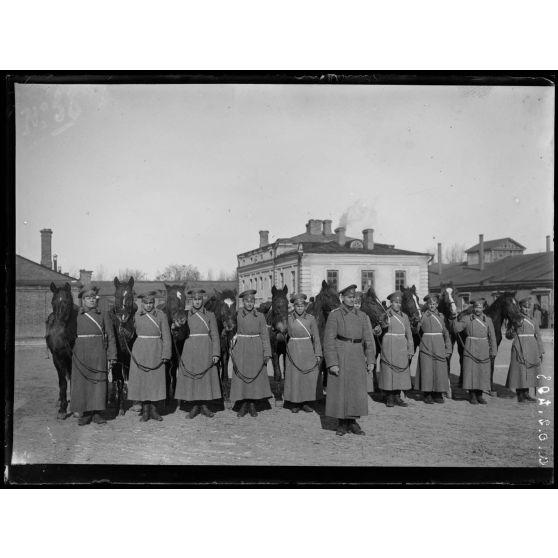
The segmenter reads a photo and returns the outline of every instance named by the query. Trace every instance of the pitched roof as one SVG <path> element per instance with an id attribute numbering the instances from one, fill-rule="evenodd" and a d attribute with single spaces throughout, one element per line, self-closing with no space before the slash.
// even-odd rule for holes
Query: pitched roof
<path id="1" fill-rule="evenodd" d="M 429 285 L 437 285 L 443 282 L 451 281 L 456 285 L 479 285 L 512 284 L 554 281 L 553 252 L 539 252 L 541 253 L 527 254 L 507 257 L 492 263 L 486 263 L 482 272 L 479 265 L 470 266 L 463 263 L 451 264 L 442 264 L 442 274 L 438 274 L 438 265 L 434 264 L 429 267 Z"/>
<path id="2" fill-rule="evenodd" d="M 497 239 L 494 240 L 484 241 L 484 251 L 488 251 L 492 249 L 498 249 L 502 243 L 506 241 L 509 241 L 516 245 L 518 249 L 525 250 L 526 248 L 522 245 L 516 241 L 509 237 Z M 465 251 L 465 253 L 476 252 L 480 251 L 480 243 L 478 243 Z"/>
<path id="3" fill-rule="evenodd" d="M 344 246 L 340 246 L 337 242 L 319 243 L 303 243 L 303 248 L 305 252 L 316 253 L 355 253 L 379 255 L 412 255 L 431 256 L 432 254 L 411 251 L 393 248 L 395 246 L 385 244 L 375 243 L 373 249 L 371 250 L 364 248 L 351 248 L 349 245 L 350 241 L 348 240 Z"/>
<path id="4" fill-rule="evenodd" d="M 235 290 L 238 286 L 237 281 L 222 281 L 217 280 L 213 281 L 186 281 L 187 289 L 196 288 L 203 288 L 210 296 L 215 288 L 220 291 L 229 290 Z M 147 281 L 139 280 L 134 282 L 134 291 L 139 294 L 144 291 L 159 291 L 163 296 L 166 291 L 165 281 Z M 115 288 L 113 281 L 91 281 L 91 284 L 99 288 L 101 296 L 113 296 Z M 166 281 L 167 283 L 172 284 L 180 283 L 182 281 Z"/>
<path id="5" fill-rule="evenodd" d="M 17 286 L 43 286 L 48 285 L 52 282 L 58 283 L 63 282 L 68 282 L 73 285 L 80 286 L 79 279 L 60 273 L 17 254 L 15 256 L 15 281 Z"/>

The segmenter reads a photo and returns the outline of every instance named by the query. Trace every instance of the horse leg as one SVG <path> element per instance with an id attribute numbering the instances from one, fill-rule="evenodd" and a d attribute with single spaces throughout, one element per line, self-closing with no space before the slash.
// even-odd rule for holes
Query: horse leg
<path id="1" fill-rule="evenodd" d="M 67 397 L 68 377 L 69 377 L 68 371 L 63 359 L 53 354 L 53 360 L 57 371 L 59 383 L 59 409 L 57 415 L 57 419 L 64 420 L 67 416 L 67 408 L 68 404 Z"/>
<path id="2" fill-rule="evenodd" d="M 220 365 L 220 373 L 221 381 L 223 392 L 223 398 L 226 402 L 230 400 L 230 387 L 228 375 L 229 354 L 227 349 L 222 351 Z"/>

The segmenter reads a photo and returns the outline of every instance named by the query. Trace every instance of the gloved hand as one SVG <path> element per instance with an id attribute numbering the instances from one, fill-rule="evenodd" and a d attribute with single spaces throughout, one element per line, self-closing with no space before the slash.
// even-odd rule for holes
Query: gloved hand
<path id="1" fill-rule="evenodd" d="M 332 366 L 327 370 L 333 375 L 338 376 L 339 374 L 340 369 L 339 366 L 335 365 L 333 366 Z"/>
<path id="2" fill-rule="evenodd" d="M 373 333 L 377 336 L 381 335 L 382 330 L 381 326 L 377 325 L 373 328 Z"/>
<path id="3" fill-rule="evenodd" d="M 165 364 L 169 363 L 171 361 L 167 358 L 163 358 L 162 361 Z"/>
<path id="4" fill-rule="evenodd" d="M 212 358 L 212 362 L 213 364 L 217 364 L 219 361 L 219 357 L 217 356 L 213 356 Z"/>
<path id="5" fill-rule="evenodd" d="M 375 368 L 375 364 L 374 363 L 370 363 L 368 364 L 367 365 L 367 371 L 368 373 L 372 373 L 373 372 Z"/>
<path id="6" fill-rule="evenodd" d="M 321 356 L 316 356 L 316 361 L 317 365 L 320 365 L 322 358 Z"/>
<path id="7" fill-rule="evenodd" d="M 265 357 L 264 358 L 264 364 L 266 364 L 266 366 L 269 361 L 271 357 L 267 356 Z"/>

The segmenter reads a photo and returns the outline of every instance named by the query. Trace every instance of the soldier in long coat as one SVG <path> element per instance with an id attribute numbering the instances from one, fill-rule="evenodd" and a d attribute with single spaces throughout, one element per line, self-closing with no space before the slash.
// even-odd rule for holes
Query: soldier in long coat
<path id="1" fill-rule="evenodd" d="M 324 355 L 329 375 L 328 379 L 325 414 L 338 419 L 337 435 L 341 436 L 349 432 L 360 435 L 365 435 L 355 419 L 368 415 L 367 373 L 372 373 L 375 363 L 376 352 L 374 339 L 370 321 L 365 313 L 354 307 L 356 285 L 350 285 L 341 291 L 342 305 L 329 314 L 324 333 Z"/>
<path id="2" fill-rule="evenodd" d="M 156 292 L 151 291 L 138 296 L 142 301 L 142 309 L 135 314 L 134 323 L 137 338 L 133 346 L 130 364 L 128 394 L 130 399 L 142 402 L 141 419 L 142 423 L 151 419 L 159 421 L 163 420 L 156 408 L 156 402 L 166 398 L 166 365 L 171 359 L 171 335 L 166 313 L 154 307 Z"/>
<path id="3" fill-rule="evenodd" d="M 386 407 L 392 407 L 396 406 L 407 407 L 407 403 L 402 400 L 400 394 L 401 390 L 407 390 L 411 389 L 410 363 L 414 355 L 414 344 L 409 320 L 407 315 L 401 311 L 402 294 L 399 290 L 387 296 L 391 304 L 387 311 L 387 327 L 382 339 L 380 362 L 380 371 L 378 379 L 380 389 L 386 394 Z"/>
<path id="4" fill-rule="evenodd" d="M 464 316 L 461 320 L 452 319 L 452 326 L 456 333 L 465 332 L 466 337 L 463 355 L 463 368 L 462 381 L 463 389 L 469 390 L 471 404 L 487 404 L 486 400 L 482 396 L 482 391 L 487 391 L 491 389 L 491 359 L 496 357 L 497 351 L 497 343 L 493 323 L 490 317 L 484 314 L 484 299 L 478 299 L 473 302 L 473 314 Z"/>
<path id="5" fill-rule="evenodd" d="M 288 315 L 288 331 L 287 354 L 285 373 L 284 400 L 291 403 L 291 412 L 296 413 L 301 409 L 306 412 L 313 412 L 312 408 L 308 403 L 313 402 L 323 397 L 322 376 L 320 368 L 322 352 L 318 329 L 314 316 L 306 312 L 306 294 L 294 294 L 291 298 L 291 302 L 294 306 L 293 312 Z"/>
<path id="6" fill-rule="evenodd" d="M 71 404 L 71 410 L 81 413 L 77 423 L 81 426 L 94 422 L 98 424 L 103 424 L 107 421 L 101 416 L 101 411 L 106 409 L 108 372 L 107 361 L 111 367 L 117 360 L 117 349 L 113 324 L 108 315 L 97 308 L 98 287 L 84 288 L 78 296 L 83 300 L 83 306 L 78 310 L 77 321 L 77 336 L 73 350 L 72 363 Z"/>
<path id="7" fill-rule="evenodd" d="M 249 412 L 251 416 L 257 417 L 256 400 L 267 399 L 272 397 L 267 370 L 267 363 L 272 356 L 269 335 L 264 315 L 254 309 L 256 290 L 251 289 L 245 291 L 239 295 L 243 300 L 243 308 L 237 311 L 237 333 L 233 341 L 233 349 L 231 355 L 233 370 L 230 398 L 233 406 L 237 401 L 241 402 L 237 415 L 239 417 L 243 417 Z"/>
<path id="8" fill-rule="evenodd" d="M 520 325 L 510 325 L 506 332 L 506 337 L 513 340 L 506 387 L 516 390 L 518 402 L 533 402 L 537 400 L 529 395 L 529 389 L 538 387 L 537 375 L 541 373 L 541 368 L 544 352 L 544 347 L 537 322 L 529 317 L 530 298 L 524 298 L 519 303 L 520 308 L 523 318 Z"/>
<path id="9" fill-rule="evenodd" d="M 222 398 L 217 366 L 220 356 L 220 344 L 218 328 L 214 313 L 203 308 L 203 298 L 205 293 L 204 289 L 192 289 L 187 294 L 193 297 L 192 307 L 187 313 L 189 335 L 185 342 L 177 372 L 177 377 L 175 397 L 193 403 L 187 417 L 193 419 L 200 413 L 208 417 L 214 417 L 214 412 L 209 409 L 208 405 L 211 401 Z"/>
<path id="10" fill-rule="evenodd" d="M 450 336 L 445 324 L 444 318 L 437 310 L 439 297 L 435 294 L 429 294 L 424 297 L 424 301 L 427 302 L 428 308 L 423 314 L 418 326 L 418 331 L 421 338 L 419 349 L 419 356 L 415 381 L 415 389 L 422 391 L 424 395 L 424 400 L 426 404 L 444 403 L 443 393 L 449 391 L 449 383 L 447 359 L 452 353 L 452 346 Z"/>

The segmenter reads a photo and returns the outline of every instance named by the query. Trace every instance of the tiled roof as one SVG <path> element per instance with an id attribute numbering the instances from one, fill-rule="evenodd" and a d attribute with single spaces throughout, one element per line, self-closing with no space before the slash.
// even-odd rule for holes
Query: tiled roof
<path id="1" fill-rule="evenodd" d="M 553 282 L 554 278 L 553 263 L 554 252 L 540 252 L 542 253 L 527 254 L 507 257 L 492 263 L 486 263 L 482 272 L 479 265 L 469 266 L 463 263 L 442 265 L 442 275 L 438 274 L 438 265 L 434 264 L 429 267 L 429 284 L 433 286 L 438 285 L 442 282 L 452 281 L 456 285 L 479 285 L 514 284 L 534 282 Z"/>
<path id="2" fill-rule="evenodd" d="M 35 285 L 39 286 L 48 285 L 54 281 L 57 285 L 63 282 L 69 282 L 70 284 L 81 285 L 79 279 L 59 273 L 51 269 L 26 258 L 16 254 L 15 259 L 15 279 L 16 285 L 25 286 Z"/>
<path id="3" fill-rule="evenodd" d="M 516 245 L 518 249 L 524 250 L 527 249 L 516 241 L 509 237 L 497 239 L 494 240 L 484 241 L 484 251 L 500 248 L 501 244 L 508 241 Z M 480 243 L 478 243 L 464 252 L 468 253 L 473 252 L 478 252 L 480 248 Z M 509 249 L 508 247 L 504 249 Z"/>

